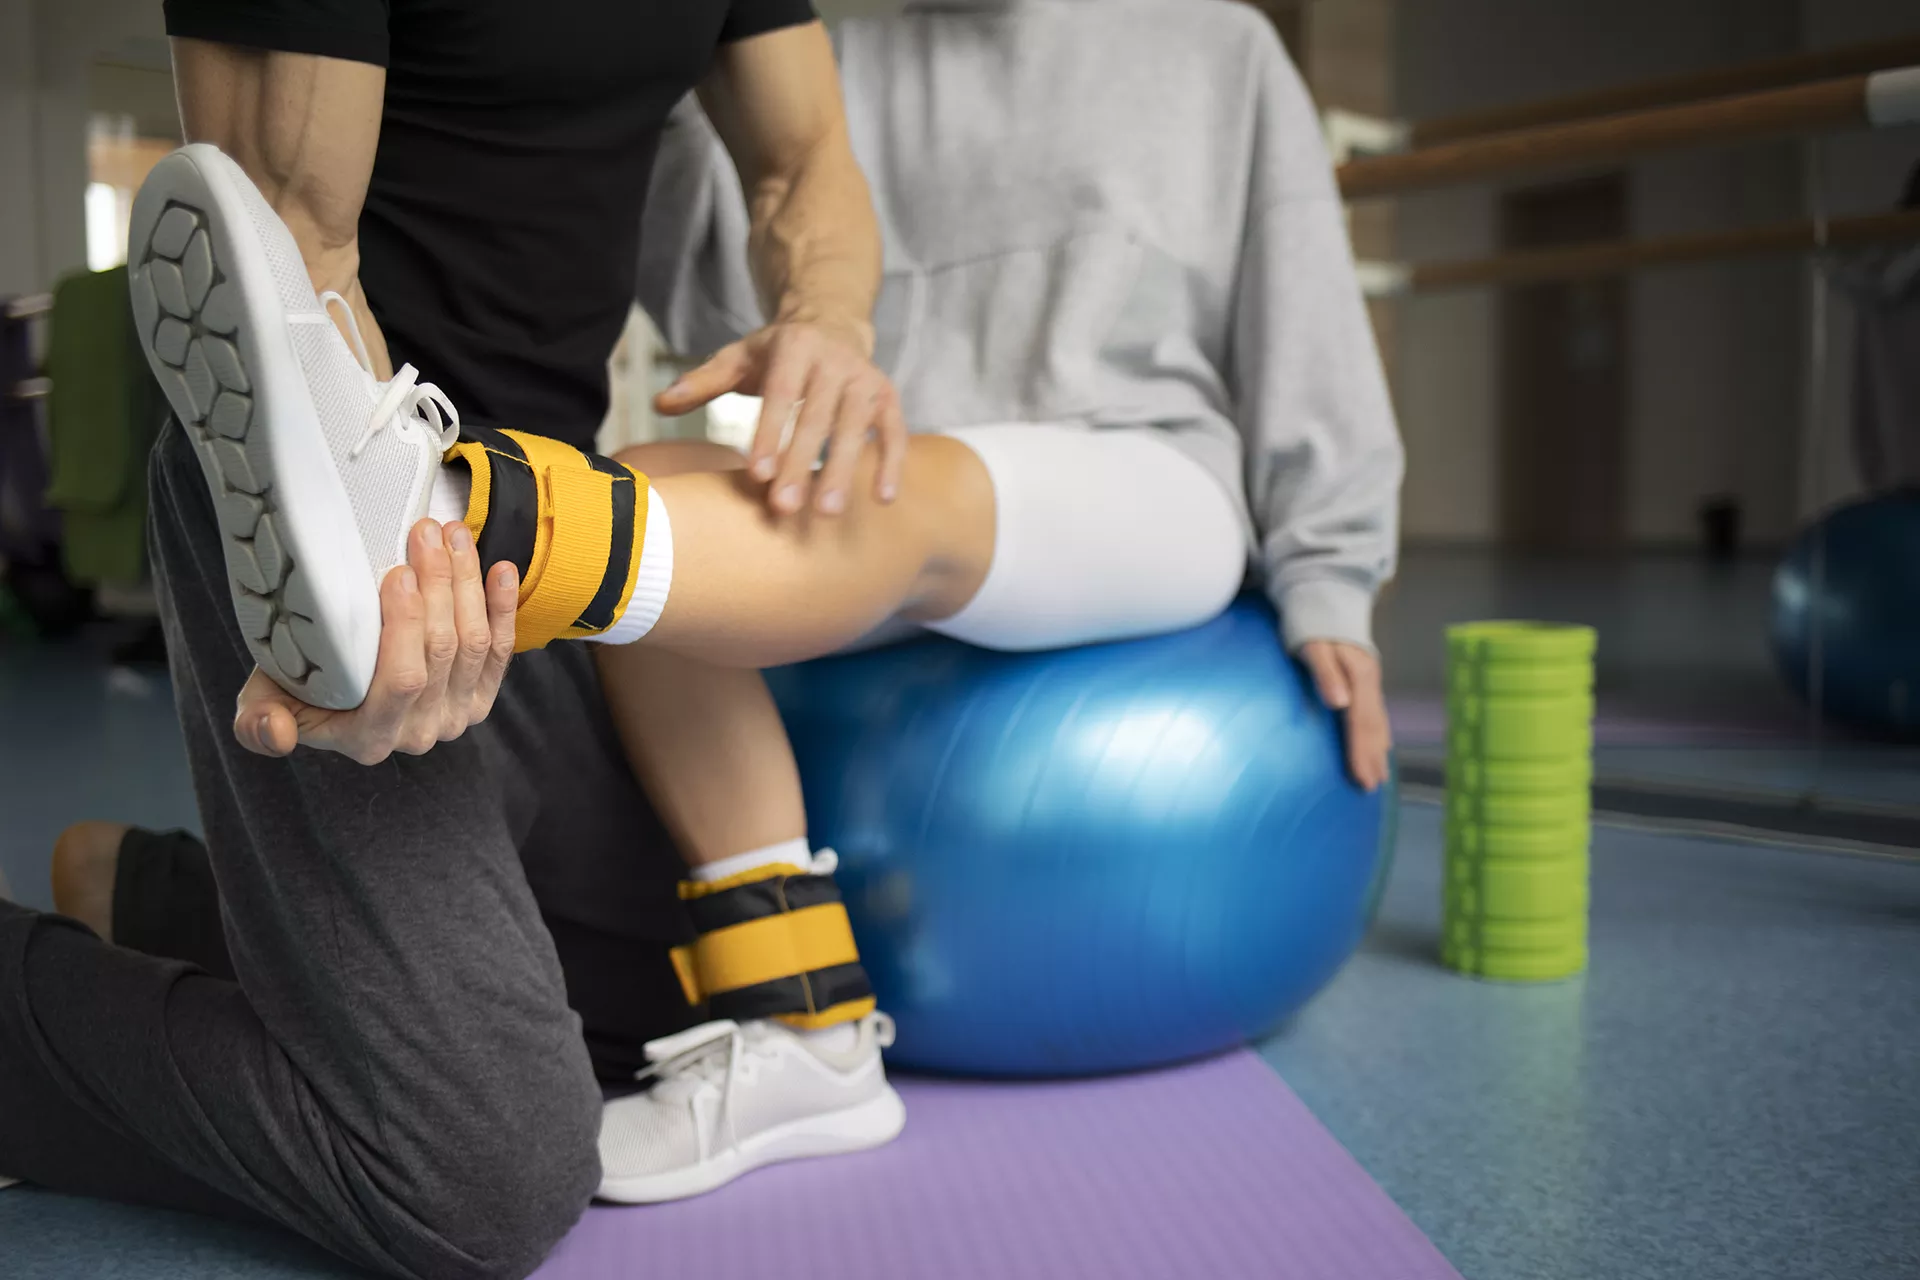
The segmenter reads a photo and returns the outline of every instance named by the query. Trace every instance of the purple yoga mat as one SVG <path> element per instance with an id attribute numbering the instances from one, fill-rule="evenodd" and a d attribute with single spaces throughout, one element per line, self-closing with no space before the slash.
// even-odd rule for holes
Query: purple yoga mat
<path id="1" fill-rule="evenodd" d="M 910 1118 L 902 1138 L 877 1152 L 766 1169 L 701 1199 L 647 1208 L 594 1207 L 537 1274 L 540 1280 L 615 1280 L 660 1276 L 766 1280 L 1185 1280 L 1460 1280 L 1454 1269 L 1259 1057 L 1243 1051 L 1185 1068 L 1133 1076 L 1068 1083 L 998 1084 L 921 1080 L 900 1082 Z"/>

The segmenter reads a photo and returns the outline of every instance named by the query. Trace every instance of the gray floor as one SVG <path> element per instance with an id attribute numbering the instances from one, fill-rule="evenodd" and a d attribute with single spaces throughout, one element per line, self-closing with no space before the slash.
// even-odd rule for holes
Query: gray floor
<path id="1" fill-rule="evenodd" d="M 1920 1276 L 1920 866 L 1604 830 L 1594 845 L 1594 971 L 1582 981 L 1528 989 L 1481 984 L 1443 972 L 1432 962 L 1438 850 L 1434 811 L 1409 805 L 1399 866 L 1368 947 L 1266 1053 L 1315 1111 L 1471 1280 Z M 1691 561 L 1561 572 L 1417 554 L 1382 623 L 1391 681 L 1404 692 L 1438 688 L 1440 622 L 1505 614 L 1596 622 L 1602 627 L 1602 690 L 1679 716 L 1798 715 L 1773 678 L 1756 627 L 1757 569 L 1738 570 L 1720 585 Z M 0 866 L 25 902 L 46 904 L 45 853 L 64 824 L 89 815 L 163 826 L 196 824 L 165 682 L 107 672 L 96 651 L 0 648 Z M 332 1274 L 332 1266 L 281 1237 L 22 1190 L 0 1192 L 0 1277 L 276 1277 Z M 1676 777 L 1778 766 L 1689 746 L 1646 758 Z M 1899 787 L 1910 760 L 1867 748 L 1841 770 L 1869 792 Z"/>
<path id="2" fill-rule="evenodd" d="M 1360 955 L 1264 1053 L 1310 1107 L 1470 1280 L 1879 1280 L 1920 1274 L 1920 1090 L 1913 1079 L 1920 1041 L 1920 866 L 1601 829 L 1594 845 L 1593 970 L 1582 980 L 1532 987 L 1477 983 L 1436 966 L 1438 835 L 1434 808 L 1407 806 L 1399 861 L 1376 929 Z M 0 1192 L 0 1274 L 45 1277 L 283 1278 L 346 1274 L 307 1248 L 272 1234 L 22 1190 Z"/>
<path id="3" fill-rule="evenodd" d="M 1604 829 L 1594 836 L 1591 973 L 1568 983 L 1516 987 L 1459 978 L 1435 964 L 1439 867 L 1437 810 L 1407 806 L 1398 864 L 1376 930 L 1360 955 L 1265 1053 L 1308 1104 L 1470 1280 L 1653 1280 L 1800 1280 L 1920 1277 L 1920 865 Z"/>
<path id="4" fill-rule="evenodd" d="M 199 827 L 168 682 L 162 677 L 108 668 L 98 646 L 26 647 L 0 640 L 0 865 L 18 900 L 37 906 L 50 905 L 46 862 L 55 837 L 67 824 L 82 818 L 112 819 L 158 828 Z"/>

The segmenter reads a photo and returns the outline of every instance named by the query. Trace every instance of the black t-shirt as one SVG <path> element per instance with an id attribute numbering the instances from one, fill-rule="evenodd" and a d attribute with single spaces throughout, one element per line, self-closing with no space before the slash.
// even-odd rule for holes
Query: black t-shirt
<path id="1" fill-rule="evenodd" d="M 372 63 L 388 67 L 384 115 L 370 187 L 360 222 L 361 281 L 397 364 L 409 360 L 451 396 L 465 420 L 537 432 L 589 447 L 608 404 L 606 364 L 633 300 L 642 204 L 663 123 L 674 104 L 704 76 L 720 44 L 812 20 L 811 0 L 165 0 L 168 32 L 175 36 Z"/>

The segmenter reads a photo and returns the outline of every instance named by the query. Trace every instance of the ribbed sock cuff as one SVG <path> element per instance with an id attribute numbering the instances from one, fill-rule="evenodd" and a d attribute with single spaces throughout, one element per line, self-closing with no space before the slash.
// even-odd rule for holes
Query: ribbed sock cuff
<path id="1" fill-rule="evenodd" d="M 605 632 L 590 638 L 600 643 L 617 644 L 631 643 L 644 637 L 658 621 L 668 597 L 673 573 L 673 536 L 666 506 L 659 492 L 649 484 L 646 495 L 646 519 L 639 564 L 632 592 L 625 610 Z"/>
<path id="2" fill-rule="evenodd" d="M 804 836 L 791 839 L 748 851 L 689 869 L 689 879 L 702 883 L 711 883 L 774 864 L 790 864 L 803 874 L 810 868 L 812 861 L 812 848 Z"/>

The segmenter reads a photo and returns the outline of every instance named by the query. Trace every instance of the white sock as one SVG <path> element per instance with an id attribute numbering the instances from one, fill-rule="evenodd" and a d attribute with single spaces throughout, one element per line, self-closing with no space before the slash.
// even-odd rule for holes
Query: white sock
<path id="1" fill-rule="evenodd" d="M 711 883 L 774 864 L 789 864 L 800 874 L 809 873 L 812 860 L 812 849 L 805 836 L 794 838 L 724 858 L 712 863 L 695 866 L 689 869 L 689 878 L 698 883 Z"/>
<path id="2" fill-rule="evenodd" d="M 787 864 L 800 873 L 808 873 L 812 859 L 811 846 L 803 836 L 727 857 L 718 861 L 689 868 L 689 877 L 696 882 L 710 883 L 770 865 Z M 858 1042 L 858 1022 L 846 1022 L 823 1028 L 794 1032 L 811 1048 L 831 1053 L 842 1053 L 852 1050 Z"/>
<path id="3" fill-rule="evenodd" d="M 442 466 L 435 477 L 428 501 L 427 516 L 443 524 L 466 520 L 471 494 L 471 473 L 465 464 Z"/>
<path id="4" fill-rule="evenodd" d="M 641 557 L 632 593 L 625 610 L 609 629 L 592 639 L 609 644 L 625 644 L 638 640 L 647 634 L 658 620 L 667 600 L 673 572 L 673 536 L 666 506 L 658 490 L 649 485 L 646 497 L 646 518 Z"/>
<path id="5" fill-rule="evenodd" d="M 848 1021 L 813 1030 L 795 1031 L 796 1035 L 812 1049 L 829 1053 L 845 1053 L 855 1048 L 858 1042 L 859 1026 L 858 1021 Z"/>

